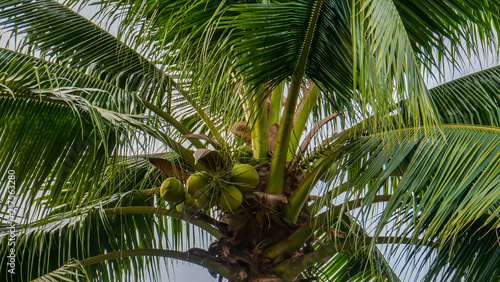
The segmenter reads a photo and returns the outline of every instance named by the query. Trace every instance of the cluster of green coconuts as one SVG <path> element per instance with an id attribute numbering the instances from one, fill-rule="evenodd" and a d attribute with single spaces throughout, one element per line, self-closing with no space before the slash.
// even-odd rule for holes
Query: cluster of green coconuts
<path id="1" fill-rule="evenodd" d="M 175 206 L 180 213 L 186 206 L 196 209 L 209 209 L 217 204 L 228 213 L 234 213 L 240 206 L 243 200 L 243 193 L 249 192 L 255 188 L 259 182 L 259 175 L 255 168 L 250 164 L 242 162 L 250 162 L 255 161 L 253 158 L 253 151 L 249 148 L 245 146 L 246 148 L 240 149 L 239 160 L 241 162 L 236 162 L 230 170 L 223 171 L 212 173 L 206 171 L 193 173 L 186 181 L 185 186 L 182 181 L 174 177 L 167 178 L 162 184 L 160 190 L 160 194 L 163 199 Z"/>

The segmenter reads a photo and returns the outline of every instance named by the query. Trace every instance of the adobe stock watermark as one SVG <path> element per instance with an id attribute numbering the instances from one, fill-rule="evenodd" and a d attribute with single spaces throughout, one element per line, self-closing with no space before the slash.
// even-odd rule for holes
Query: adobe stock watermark
<path id="1" fill-rule="evenodd" d="M 15 185 L 16 181 L 15 176 L 15 171 L 9 169 L 7 179 L 7 212 L 10 223 L 7 228 L 8 232 L 8 243 L 9 251 L 7 257 L 7 261 L 8 273 L 15 275 L 16 259 L 16 249 L 17 225 L 15 219 L 18 211 L 18 207 L 16 206 L 17 200 Z"/>

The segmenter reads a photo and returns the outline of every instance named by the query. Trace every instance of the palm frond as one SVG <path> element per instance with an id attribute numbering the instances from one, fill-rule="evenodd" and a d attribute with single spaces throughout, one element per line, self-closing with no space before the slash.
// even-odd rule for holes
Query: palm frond
<path id="1" fill-rule="evenodd" d="M 360 248 L 355 251 L 344 252 L 335 254 L 326 263 L 318 265 L 318 269 L 312 271 L 321 279 L 318 281 L 368 281 L 372 279 L 383 281 L 389 281 L 394 282 L 401 281 L 378 248 L 376 247 L 372 249 L 368 248 Z M 372 254 L 368 254 L 371 250 Z"/>
<path id="2" fill-rule="evenodd" d="M 500 123 L 499 118 L 500 111 L 498 102 L 500 90 L 500 67 L 493 67 L 443 84 L 430 89 L 430 95 L 434 102 L 444 123 L 452 123 L 473 124 L 495 126 L 499 126 Z"/>
<path id="3" fill-rule="evenodd" d="M 408 167 L 394 192 L 382 217 L 382 222 L 386 222 L 390 214 L 403 207 L 407 212 L 411 212 L 418 223 L 405 229 L 405 233 L 412 229 L 414 239 L 420 239 L 424 241 L 437 240 L 439 245 L 444 244 L 453 239 L 459 231 L 484 215 L 490 216 L 483 224 L 498 224 L 496 217 L 497 211 L 490 209 L 498 203 L 500 195 L 495 192 L 498 181 L 495 173 L 498 169 L 499 148 L 498 139 L 498 132 L 496 128 L 480 126 L 453 125 L 445 127 L 446 138 L 433 142 L 424 138 L 416 147 Z M 418 196 L 418 207 L 414 202 Z M 401 195 L 404 190 L 405 196 Z"/>
<path id="4" fill-rule="evenodd" d="M 41 220 L 16 225 L 17 230 L 22 230 L 16 238 L 16 245 L 17 253 L 16 268 L 24 280 L 29 280 L 49 273 L 49 276 L 58 271 L 59 267 L 71 259 L 80 261 L 90 257 L 118 250 L 139 249 L 176 249 L 185 248 L 187 242 L 176 242 L 182 233 L 178 226 L 169 222 L 170 218 L 166 215 L 137 213 L 138 214 L 117 214 L 114 209 L 136 204 L 143 205 L 155 196 L 135 191 L 117 193 L 108 196 L 83 202 L 81 207 L 68 211 L 61 210 Z M 159 260 L 155 258 L 141 257 L 123 258 L 121 262 L 111 261 L 93 266 L 86 271 L 86 276 L 93 281 L 124 279 L 139 275 L 148 275 L 152 278 L 161 279 L 158 273 Z M 188 244 L 194 244 L 203 237 L 209 236 L 204 230 L 191 230 L 191 237 Z M 1 253 L 8 254 L 10 249 L 8 244 L 9 232 L 0 235 L 1 245 Z M 0 277 L 9 277 L 6 267 L 0 273 Z M 2 224 L 2 231 L 8 230 L 10 224 Z"/>
<path id="5" fill-rule="evenodd" d="M 140 44 L 137 48 L 148 52 L 147 58 L 153 62 L 158 62 L 162 64 L 161 72 L 168 75 L 175 80 L 165 79 L 180 92 L 172 92 L 172 98 L 182 96 L 183 103 L 187 102 L 193 106 L 199 114 L 203 111 L 211 114 L 211 118 L 216 124 L 220 124 L 219 120 L 231 118 L 232 123 L 242 120 L 243 114 L 240 97 L 234 92 L 235 86 L 234 78 L 231 74 L 232 63 L 232 56 L 228 56 L 228 32 L 217 28 L 220 15 L 225 14 L 232 1 L 203 1 L 195 3 L 185 3 L 173 1 L 165 2 L 144 2 L 140 4 L 133 1 L 66 1 L 67 5 L 86 4 L 92 4 L 101 5 L 98 14 L 112 21 L 119 21 L 119 38 L 131 43 Z M 178 104 L 170 106 L 182 112 L 187 111 Z M 207 124 L 209 119 L 202 117 Z M 203 108 L 197 109 L 198 103 Z"/>
<path id="6" fill-rule="evenodd" d="M 97 78 L 71 68 L 17 52 L 5 49 L 0 49 L 0 81 L 5 87 L 18 94 L 37 96 L 34 94 L 42 90 L 55 89 L 71 89 L 80 88 L 86 90 L 76 93 L 91 104 L 95 106 L 117 111 L 121 113 L 133 113 L 138 111 L 134 107 L 134 94 Z"/>
<path id="7" fill-rule="evenodd" d="M 147 135 L 163 142 L 176 150 L 188 160 L 193 158 L 191 153 L 182 147 L 176 142 L 166 133 L 161 130 L 165 123 L 158 129 L 149 125 L 148 116 L 126 115 L 133 112 L 138 102 L 134 94 L 102 81 L 74 70 L 18 53 L 6 50 L 0 50 L 2 57 L 0 68 L 1 72 L 0 81 L 11 92 L 3 94 L 4 99 L 12 99 L 21 98 L 34 107 L 40 103 L 54 103 L 69 108 L 66 112 L 74 121 L 72 134 L 78 134 L 77 126 L 81 123 L 84 128 L 80 134 L 83 142 L 95 143 L 104 142 L 118 142 L 122 144 L 134 144 L 138 146 L 147 141 L 138 141 L 141 135 Z M 56 177 L 58 171 L 48 173 L 54 168 L 48 164 L 46 175 L 20 175 L 20 181 L 24 181 L 24 177 L 30 177 L 37 178 L 37 185 L 31 185 L 32 192 L 36 194 L 41 185 L 45 185 L 44 191 L 49 189 L 45 182 L 51 183 L 56 178 L 60 187 L 54 190 L 54 201 L 66 178 L 61 175 Z M 27 117 L 31 114 L 29 110 L 2 116 L 6 121 L 13 122 L 16 118 L 22 120 L 22 115 L 26 115 L 24 126 L 28 127 L 33 120 Z M 118 153 L 124 149 L 116 149 L 114 144 L 99 154 L 103 166 L 107 162 L 106 158 Z M 51 141 L 56 147 L 59 142 L 64 142 L 68 132 Z M 67 156 L 58 154 L 54 149 L 51 153 L 62 162 Z M 24 161 L 24 168 L 28 170 L 33 169 L 37 170 L 41 168 L 29 168 L 30 162 L 20 159 L 20 163 Z M 88 181 L 84 185 L 77 180 L 76 184 L 86 187 L 92 186 L 92 182 Z M 73 135 L 67 142 L 76 146 L 72 138 L 79 138 Z M 79 193 L 74 195 L 77 203 L 83 194 Z M 90 165 L 87 172 L 93 174 L 100 170 L 91 170 Z M 82 147 L 83 151 L 96 148 L 92 147 Z M 11 142 L 11 139 L 3 139 L 2 142 Z M 95 166 L 95 169 L 103 169 L 104 167 Z M 95 132 L 90 136 L 85 136 L 90 132 Z M 126 113 L 116 112 L 112 110 L 122 111 Z M 109 109 L 101 108 L 100 106 L 108 107 Z M 7 126 L 4 130 L 11 130 Z M 85 139 L 92 138 L 90 142 Z"/>
<path id="8" fill-rule="evenodd" d="M 5 175 L 9 169 L 15 171 L 17 196 L 20 203 L 27 201 L 31 202 L 39 191 L 43 194 L 50 193 L 56 199 L 66 183 L 71 180 L 74 185 L 78 185 L 83 189 L 72 197 L 82 197 L 82 193 L 100 181 L 97 172 L 103 171 L 109 158 L 119 142 L 114 134 L 115 130 L 103 123 L 102 132 L 93 126 L 91 118 L 88 113 L 83 112 L 76 116 L 70 107 L 57 104 L 38 101 L 34 99 L 11 98 L 3 97 L 0 100 L 1 113 L 1 125 L 0 155 L 2 160 L 1 175 Z M 6 197 L 7 189 L 2 190 L 2 196 Z M 2 207 L 6 207 L 6 201 L 2 200 Z M 103 132 L 108 138 L 101 138 Z"/>
<path id="9" fill-rule="evenodd" d="M 70 261 L 59 268 L 53 271 L 33 280 L 35 282 L 50 282 L 67 281 L 71 282 L 80 280 L 74 280 L 70 278 L 75 277 L 76 279 L 80 277 L 84 280 L 89 281 L 85 274 L 85 269 L 76 261 Z M 83 274 L 78 273 L 83 271 Z"/>
<path id="10" fill-rule="evenodd" d="M 164 81 L 163 73 L 139 54 L 87 19 L 55 1 L 45 0 L 35 2 L 19 0 L 6 2 L 0 5 L 0 24 L 5 26 L 5 31 L 10 31 L 13 36 L 25 36 L 20 48 L 33 55 L 39 52 L 44 57 L 49 59 L 58 64 L 69 67 L 98 78 L 128 91 L 135 91 L 142 90 L 142 97 L 150 100 L 155 92 L 161 98 L 165 91 L 165 85 L 169 81 Z"/>
<path id="11" fill-rule="evenodd" d="M 459 69 L 469 64 L 467 57 L 480 57 L 482 52 L 486 53 L 497 50 L 495 44 L 496 40 L 494 35 L 499 27 L 499 12 L 498 8 L 499 2 L 495 0 L 486 2 L 474 0 L 456 1 L 450 1 L 446 2 L 429 0 L 413 2 L 394 0 L 394 4 L 405 27 L 407 34 L 417 58 L 430 73 L 434 74 L 433 68 L 440 69 L 436 76 L 443 75 L 445 70 L 443 63 L 447 60 L 453 64 L 452 68 Z"/>
<path id="12" fill-rule="evenodd" d="M 424 261 L 428 263 L 429 269 L 425 277 L 425 281 L 434 281 L 437 279 L 445 279 L 451 281 L 458 281 L 463 277 L 468 281 L 495 281 L 500 275 L 499 271 L 500 259 L 500 249 L 498 243 L 498 227 L 492 224 L 484 224 L 488 216 L 483 216 L 473 223 L 459 231 L 454 240 L 449 242 L 442 247 L 441 251 L 436 254 L 434 252 L 430 252 L 424 257 Z"/>
<path id="13" fill-rule="evenodd" d="M 184 90 L 185 86 L 181 78 L 176 77 L 179 72 L 169 72 L 170 76 L 135 50 L 131 48 L 89 20 L 59 3 L 51 0 L 46 0 L 34 2 L 20 0 L 18 1 L 10 1 L 0 6 L 0 25 L 4 25 L 6 31 L 11 32 L 11 36 L 25 36 L 20 49 L 33 55 L 40 55 L 45 59 L 88 75 L 117 87 L 166 108 L 167 113 L 171 111 L 171 101 L 174 96 L 182 96 L 189 105 L 188 109 L 193 107 L 209 126 L 213 123 L 207 118 L 203 110 L 206 98 L 193 96 Z M 212 104 L 215 100 L 220 105 L 218 109 L 226 109 L 220 103 L 221 99 L 212 99 Z M 175 106 L 179 111 L 186 112 L 181 107 Z M 71 29 L 67 28 L 67 23 L 71 23 Z M 211 131 L 219 132 L 214 127 Z M 140 108 L 140 103 L 134 105 Z M 233 97 L 232 105 L 236 102 Z M 178 92 L 172 89 L 177 88 Z M 217 109 L 212 112 L 217 113 Z"/>
<path id="14" fill-rule="evenodd" d="M 438 122 L 433 103 L 429 98 L 428 91 L 423 78 L 409 38 L 406 29 L 392 0 L 378 0 L 372 1 L 368 0 L 355 3 L 352 11 L 353 49 L 355 53 L 354 70 L 356 74 L 355 89 L 359 83 L 359 92 L 353 96 L 360 104 L 360 109 L 363 116 L 371 115 L 375 124 L 380 123 L 377 120 L 384 112 L 393 108 L 396 102 L 405 99 L 409 105 L 405 114 L 416 120 L 421 121 L 421 125 L 429 125 Z M 401 113 L 398 118 L 404 118 Z"/>
<path id="15" fill-rule="evenodd" d="M 421 130 L 407 129 L 353 139 L 349 141 L 353 145 L 337 147 L 346 152 L 340 155 L 331 172 L 338 178 L 332 178 L 333 186 L 347 176 L 349 186 L 343 187 L 347 193 L 344 202 L 348 201 L 351 197 L 362 198 L 364 206 L 357 217 L 360 222 L 368 222 L 373 216 L 369 210 L 373 205 L 376 194 L 390 195 L 377 222 L 376 236 L 388 233 L 399 238 L 411 237 L 413 244 L 419 246 L 432 244 L 438 251 L 438 256 L 447 257 L 439 252 L 455 251 L 455 243 L 461 234 L 473 233 L 480 230 L 483 237 L 492 236 L 496 233 L 492 226 L 497 226 L 500 221 L 498 217 L 500 195 L 497 191 L 500 153 L 499 132 L 495 127 L 471 125 L 455 125 L 445 124 L 441 130 L 434 130 L 434 136 L 428 136 Z M 470 245 L 468 251 L 473 252 L 472 247 L 491 249 L 493 242 L 485 242 L 486 246 Z M 325 193 L 325 202 L 331 202 L 339 193 Z M 470 229 L 478 220 L 482 220 L 481 229 Z M 465 272 L 457 273 L 450 269 L 448 274 L 457 278 Z M 394 239 L 394 247 L 401 243 Z M 458 263 L 456 267 L 467 267 Z M 445 263 L 440 263 L 440 267 L 444 267 Z M 347 206 L 344 211 L 350 211 Z"/>

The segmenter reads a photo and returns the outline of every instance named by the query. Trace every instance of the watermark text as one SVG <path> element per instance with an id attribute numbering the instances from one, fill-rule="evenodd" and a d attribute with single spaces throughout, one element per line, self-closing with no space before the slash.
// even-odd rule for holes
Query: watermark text
<path id="1" fill-rule="evenodd" d="M 16 204 L 17 202 L 17 198 L 15 186 L 15 171 L 9 169 L 7 179 L 7 209 L 8 207 L 7 213 L 9 217 L 10 224 L 7 228 L 9 236 L 8 239 L 9 253 L 8 251 L 7 260 L 8 272 L 15 275 L 16 259 L 16 245 L 15 247 L 17 232 L 17 225 L 15 221 L 17 210 Z"/>

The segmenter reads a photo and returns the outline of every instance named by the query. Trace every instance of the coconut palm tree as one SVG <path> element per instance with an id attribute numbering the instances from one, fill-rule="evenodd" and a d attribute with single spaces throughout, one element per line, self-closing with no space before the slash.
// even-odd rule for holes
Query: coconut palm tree
<path id="1" fill-rule="evenodd" d="M 9 0 L 0 2 L 0 20 L 10 48 L 0 49 L 0 167 L 2 226 L 0 276 L 8 281 L 53 280 L 132 281 L 159 278 L 159 265 L 172 258 L 203 266 L 215 277 L 232 281 L 400 281 L 386 259 L 387 254 L 405 255 L 419 261 L 412 271 L 425 272 L 425 280 L 497 281 L 500 274 L 500 252 L 497 228 L 500 222 L 500 69 L 495 67 L 427 89 L 425 75 L 442 79 L 447 62 L 458 71 L 483 52 L 496 51 L 500 1 L 494 0 L 407 1 L 393 0 L 195 1 L 69 0 L 63 3 L 51 0 Z M 74 11 L 91 4 L 99 5 L 93 22 Z M 206 249 L 190 247 L 201 241 L 209 242 Z M 116 37 L 104 29 L 116 29 Z M 390 246 L 382 253 L 379 246 Z"/>

